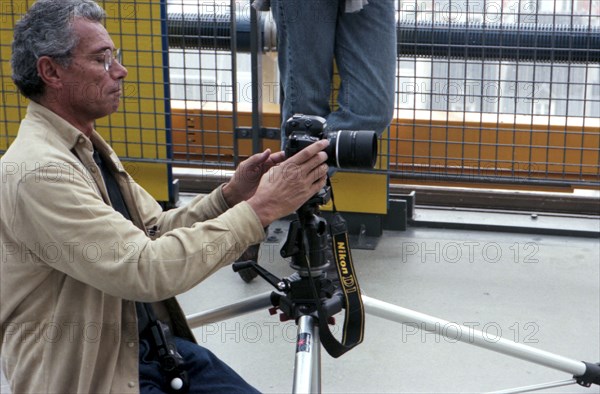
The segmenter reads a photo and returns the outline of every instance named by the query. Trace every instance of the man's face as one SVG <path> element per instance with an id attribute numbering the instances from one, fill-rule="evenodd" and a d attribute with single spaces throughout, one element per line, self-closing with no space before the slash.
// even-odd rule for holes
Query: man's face
<path id="1" fill-rule="evenodd" d="M 73 26 L 75 33 L 80 39 L 72 54 L 73 58 L 64 76 L 63 91 L 61 96 L 62 104 L 68 108 L 72 115 L 83 121 L 93 121 L 115 112 L 118 108 L 122 90 L 122 81 L 127 74 L 126 68 L 114 60 L 109 70 L 105 69 L 104 53 L 107 49 L 116 50 L 113 42 L 102 24 L 79 18 L 74 21 Z"/>

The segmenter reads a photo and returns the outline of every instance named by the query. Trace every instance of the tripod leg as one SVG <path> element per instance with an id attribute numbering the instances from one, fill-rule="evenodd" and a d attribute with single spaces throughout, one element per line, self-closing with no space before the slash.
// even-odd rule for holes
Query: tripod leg
<path id="1" fill-rule="evenodd" d="M 314 345 L 312 361 L 313 369 L 312 389 L 311 390 L 312 393 L 321 393 L 321 348 L 319 332 L 318 326 L 313 325 L 313 331 L 314 339 L 313 343 Z"/>
<path id="2" fill-rule="evenodd" d="M 272 292 L 267 292 L 231 304 L 186 316 L 188 324 L 192 329 L 211 323 L 239 316 L 263 309 L 267 309 L 272 306 L 271 299 Z"/>
<path id="3" fill-rule="evenodd" d="M 547 367 L 569 373 L 577 377 L 586 374 L 586 366 L 583 362 L 571 359 L 545 351 L 521 344 L 476 330 L 471 327 L 467 327 L 391 304 L 374 299 L 363 295 L 362 297 L 366 313 L 382 318 L 404 324 L 410 324 L 419 329 L 436 333 L 456 341 L 470 344 Z"/>
<path id="4" fill-rule="evenodd" d="M 321 389 L 320 374 L 320 343 L 318 333 L 318 329 L 315 324 L 313 316 L 304 315 L 299 318 L 298 323 L 295 363 L 294 379 L 293 386 L 293 393 L 320 393 Z"/>

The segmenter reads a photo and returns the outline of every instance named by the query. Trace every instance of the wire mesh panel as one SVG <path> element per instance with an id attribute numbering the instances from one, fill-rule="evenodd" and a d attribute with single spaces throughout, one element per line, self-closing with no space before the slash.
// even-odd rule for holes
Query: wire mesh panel
<path id="1" fill-rule="evenodd" d="M 118 111 L 110 116 L 97 120 L 95 128 L 112 146 L 123 161 L 126 168 L 157 200 L 170 201 L 170 172 L 167 164 L 171 157 L 169 149 L 169 104 L 165 60 L 165 42 L 163 33 L 165 24 L 165 2 L 117 0 L 98 2 L 106 12 L 105 26 L 116 46 L 122 50 L 122 63 L 129 70 L 123 86 L 122 102 Z M 27 101 L 20 96 L 11 80 L 10 58 L 13 26 L 27 10 L 33 1 L 22 1 L 2 2 L 2 39 L 1 43 L 2 115 L 0 122 L 0 153 L 5 150 L 16 136 L 18 125 L 25 113 Z M 85 94 L 92 98 L 100 93 L 96 85 L 91 83 L 86 86 Z"/>
<path id="2" fill-rule="evenodd" d="M 600 0 L 397 0 L 398 51 L 396 89 L 396 113 L 381 153 L 394 180 L 499 184 L 503 183 L 598 186 L 600 182 Z M 126 161 L 137 164 L 128 168 L 139 175 L 148 172 L 144 166 L 154 164 L 232 168 L 238 158 L 252 152 L 251 141 L 237 139 L 239 126 L 250 126 L 252 67 L 250 63 L 250 0 L 167 0 L 160 2 L 126 0 L 100 1 L 107 12 L 107 28 L 118 46 L 124 48 L 124 62 L 129 71 L 119 112 L 98 122 L 98 128 Z M 12 26 L 32 1 L 2 2 L 0 55 L 1 71 L 0 154 L 12 140 L 27 106 L 11 82 L 9 61 Z M 260 86 L 263 92 L 274 92 L 270 103 L 279 103 L 277 84 Z M 273 126 L 278 124 L 277 113 L 271 113 Z M 163 180 L 168 171 L 156 179 Z"/>
<path id="3" fill-rule="evenodd" d="M 10 65 L 11 49 L 11 45 L 13 38 L 13 27 L 28 8 L 28 3 L 24 1 L 6 2 L 2 1 L 0 4 L 0 79 L 1 83 L 0 90 L 1 97 L 0 120 L 0 153 L 3 153 L 14 139 L 21 120 L 24 117 L 27 104 L 27 100 L 22 96 L 19 93 L 11 78 L 12 73 Z"/>
<path id="4" fill-rule="evenodd" d="M 390 141 L 390 168 L 398 177 L 430 181 L 491 182 L 505 183 L 598 185 L 600 178 L 599 158 L 600 142 L 600 1 L 544 0 L 401 0 L 398 4 L 398 39 L 397 118 L 392 125 Z"/>
<path id="5" fill-rule="evenodd" d="M 124 66 L 129 70 L 123 86 L 122 104 L 115 114 L 97 121 L 96 128 L 113 147 L 136 179 L 147 178 L 150 183 L 141 181 L 158 199 L 168 200 L 170 177 L 169 164 L 233 167 L 236 154 L 233 138 L 237 122 L 236 105 L 236 58 L 234 48 L 236 44 L 236 3 L 232 1 L 211 1 L 165 0 L 157 2 L 134 0 L 97 1 L 106 11 L 106 27 L 117 47 L 122 49 Z M 20 121 L 25 115 L 27 101 L 19 95 L 11 79 L 10 60 L 13 25 L 27 10 L 33 0 L 1 2 L 1 43 L 0 47 L 2 107 L 0 121 L 0 154 L 6 150 L 16 135 Z M 89 94 L 95 94 L 91 85 Z"/>
<path id="6" fill-rule="evenodd" d="M 236 71 L 237 65 L 236 47 L 238 36 L 235 28 L 248 30 L 249 18 L 239 19 L 241 26 L 236 25 L 236 13 L 240 13 L 235 2 L 170 0 L 168 4 L 169 42 L 169 59 L 173 122 L 173 145 L 174 161 L 185 165 L 200 162 L 207 167 L 233 167 L 238 153 L 234 133 L 238 123 L 237 106 L 238 88 Z"/>

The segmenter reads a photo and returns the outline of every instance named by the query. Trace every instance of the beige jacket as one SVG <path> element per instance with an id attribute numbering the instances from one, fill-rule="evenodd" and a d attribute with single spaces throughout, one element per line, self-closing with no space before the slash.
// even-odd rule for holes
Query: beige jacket
<path id="1" fill-rule="evenodd" d="M 42 393 L 119 393 L 138 392 L 138 362 L 137 321 L 134 301 L 154 302 L 167 300 L 171 322 L 178 335 L 190 337 L 191 333 L 180 309 L 172 297 L 190 289 L 219 268 L 233 261 L 250 245 L 261 241 L 265 234 L 258 217 L 249 205 L 243 202 L 229 209 L 219 188 L 205 198 L 196 198 L 185 207 L 163 212 L 159 204 L 126 173 L 114 152 L 95 132 L 91 138 L 102 154 L 111 159 L 133 222 L 128 221 L 111 207 L 99 170 L 92 158 L 92 141 L 64 120 L 41 105 L 31 102 L 15 140 L 0 161 L 0 301 L 1 352 L 3 369 L 11 384 L 13 393 L 29 392 Z"/>

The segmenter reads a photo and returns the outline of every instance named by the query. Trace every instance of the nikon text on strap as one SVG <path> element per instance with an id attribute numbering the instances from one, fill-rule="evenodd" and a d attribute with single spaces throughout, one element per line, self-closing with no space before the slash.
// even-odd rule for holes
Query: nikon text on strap
<path id="1" fill-rule="evenodd" d="M 346 222 L 336 208 L 333 197 L 333 190 L 331 190 L 331 198 L 333 209 L 333 218 L 329 226 L 331 236 L 334 261 L 340 281 L 340 287 L 344 298 L 345 316 L 342 342 L 338 341 L 330 331 L 327 318 L 321 303 L 317 302 L 318 320 L 321 341 L 326 351 L 333 357 L 339 357 L 362 342 L 364 334 L 364 308 L 359 285 L 353 264 L 349 242 Z M 316 288 L 311 277 L 311 284 L 316 301 L 318 299 Z M 330 182 L 328 177 L 328 186 Z"/>

